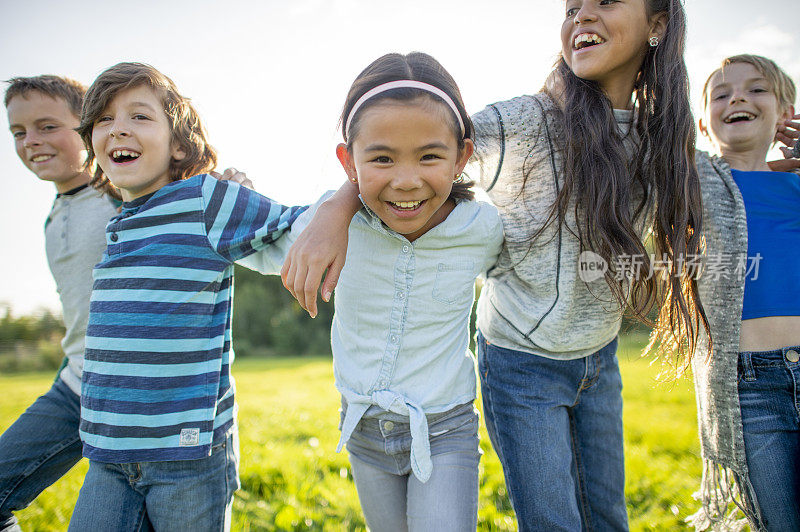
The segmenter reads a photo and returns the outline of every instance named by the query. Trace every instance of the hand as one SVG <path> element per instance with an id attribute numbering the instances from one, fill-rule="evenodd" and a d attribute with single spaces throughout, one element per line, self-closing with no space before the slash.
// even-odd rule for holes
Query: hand
<path id="1" fill-rule="evenodd" d="M 282 282 L 285 287 L 313 319 L 317 314 L 317 290 L 322 280 L 323 273 L 327 270 L 322 288 L 322 297 L 325 302 L 329 301 L 345 263 L 348 239 L 348 232 L 351 219 L 361 207 L 358 186 L 348 180 L 338 191 L 319 206 L 311 221 L 289 250 L 281 271 Z"/>
<path id="2" fill-rule="evenodd" d="M 281 270 L 281 277 L 284 286 L 313 319 L 317 314 L 317 290 L 322 280 L 323 273 L 327 270 L 322 289 L 322 299 L 328 303 L 345 263 L 348 239 L 348 229 L 351 217 L 345 218 L 341 210 L 325 202 L 320 206 L 309 224 L 290 248 Z"/>
<path id="3" fill-rule="evenodd" d="M 794 157 L 793 148 L 797 140 L 800 136 L 800 123 L 796 119 L 800 119 L 800 115 L 794 115 L 791 119 L 787 120 L 778 127 L 775 138 L 775 142 L 780 142 L 786 145 L 779 148 L 784 156 L 784 160 L 770 161 L 767 163 L 772 171 L 791 172 L 800 168 L 800 159 Z"/>
<path id="4" fill-rule="evenodd" d="M 215 171 L 210 171 L 209 174 L 216 179 L 232 181 L 252 190 L 255 190 L 253 183 L 246 175 L 244 172 L 240 172 L 234 168 L 228 168 L 221 174 Z"/>
<path id="5" fill-rule="evenodd" d="M 775 142 L 781 142 L 787 147 L 791 149 L 800 135 L 800 121 L 796 121 L 800 118 L 800 114 L 792 116 L 792 119 L 787 120 L 782 124 L 778 126 L 775 138 Z M 785 152 L 783 147 L 780 149 Z"/>
<path id="6" fill-rule="evenodd" d="M 788 148 L 781 148 L 787 158 L 782 160 L 768 161 L 767 163 L 771 171 L 782 172 L 792 172 L 800 168 L 800 159 L 791 158 L 791 150 Z M 789 151 L 790 155 L 786 155 L 786 151 Z"/>

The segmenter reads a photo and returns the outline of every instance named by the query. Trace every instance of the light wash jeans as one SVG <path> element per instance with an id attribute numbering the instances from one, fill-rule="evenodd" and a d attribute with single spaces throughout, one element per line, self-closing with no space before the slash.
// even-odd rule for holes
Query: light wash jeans
<path id="1" fill-rule="evenodd" d="M 770 532 L 800 530 L 800 405 L 800 360 L 800 345 L 766 352 L 743 352 L 739 354 L 738 367 L 738 389 L 744 434 L 745 452 L 750 478 L 766 529 Z"/>
<path id="2" fill-rule="evenodd" d="M 78 430 L 80 418 L 80 398 L 57 378 L 49 391 L 37 399 L 0 437 L 0 532 L 16 532 L 20 529 L 12 512 L 25 508 L 44 490 L 70 470 L 81 458 L 82 447 Z"/>
<path id="3" fill-rule="evenodd" d="M 427 416 L 429 428 L 431 456 L 433 465 L 432 475 L 426 483 L 420 482 L 411 471 L 410 460 L 411 437 L 408 422 L 401 421 L 401 417 L 391 413 L 377 418 L 362 418 L 347 444 L 355 483 L 367 524 L 373 532 L 413 532 L 432 531 L 474 532 L 477 526 L 479 449 L 478 444 L 478 415 L 472 403 L 459 406 L 444 413 Z"/>
<path id="4" fill-rule="evenodd" d="M 69 532 L 98 532 L 182 531 L 221 532 L 230 530 L 233 493 L 239 487 L 238 472 L 238 439 L 235 431 L 226 441 L 212 448 L 212 454 L 208 457 L 195 460 L 123 463 L 117 464 L 92 461 L 80 492 L 69 526 Z"/>
<path id="5" fill-rule="evenodd" d="M 508 491 L 522 532 L 537 530 L 558 531 L 627 531 L 628 527 L 624 490 L 624 463 L 623 448 L 621 378 L 616 357 L 617 339 L 588 357 L 572 360 L 554 360 L 489 344 L 480 333 L 477 340 L 478 359 L 486 424 L 490 438 L 503 466 Z"/>

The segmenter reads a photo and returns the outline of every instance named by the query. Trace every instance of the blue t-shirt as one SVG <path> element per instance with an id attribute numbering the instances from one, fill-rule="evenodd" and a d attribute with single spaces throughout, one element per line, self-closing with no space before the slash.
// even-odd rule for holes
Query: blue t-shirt
<path id="1" fill-rule="evenodd" d="M 746 171 L 732 170 L 732 175 L 742 194 L 745 205 L 748 233 L 748 267 L 750 271 L 745 279 L 744 302 L 742 320 L 775 316 L 800 316 L 800 263 L 796 252 L 800 247 L 800 176 L 792 173 L 765 171 Z"/>

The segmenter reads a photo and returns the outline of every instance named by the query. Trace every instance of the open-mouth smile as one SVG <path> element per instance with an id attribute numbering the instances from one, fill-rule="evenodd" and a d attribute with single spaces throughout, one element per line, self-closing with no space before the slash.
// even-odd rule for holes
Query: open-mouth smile
<path id="1" fill-rule="evenodd" d="M 119 148 L 111 151 L 109 155 L 113 162 L 117 164 L 123 164 L 128 163 L 134 161 L 140 157 L 141 153 L 135 151 L 130 149 L 124 148 Z"/>
<path id="2" fill-rule="evenodd" d="M 735 112 L 729 115 L 723 119 L 724 123 L 728 124 L 747 121 L 751 121 L 756 119 L 756 115 L 752 113 L 744 111 L 738 111 L 740 112 Z"/>
<path id="3" fill-rule="evenodd" d="M 36 163 L 42 163 L 48 161 L 56 156 L 52 154 L 37 154 L 30 158 L 31 162 Z"/>
<path id="4" fill-rule="evenodd" d="M 400 217 L 412 217 L 421 211 L 421 209 L 428 200 L 416 200 L 412 201 L 384 201 L 394 214 Z"/>
<path id="5" fill-rule="evenodd" d="M 602 44 L 607 41 L 595 33 L 582 33 L 573 38 L 573 50 L 580 50 L 597 45 Z"/>

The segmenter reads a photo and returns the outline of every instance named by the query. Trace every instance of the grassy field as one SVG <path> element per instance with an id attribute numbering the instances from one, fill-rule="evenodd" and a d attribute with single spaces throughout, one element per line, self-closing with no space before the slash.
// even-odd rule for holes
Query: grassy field
<path id="1" fill-rule="evenodd" d="M 365 530 L 346 454 L 335 454 L 339 399 L 333 385 L 331 365 L 329 358 L 239 360 L 234 366 L 240 409 L 241 459 L 242 488 L 235 499 L 233 531 L 308 530 Z M 701 468 L 696 430 L 695 403 L 688 379 L 666 384 L 656 384 L 657 368 L 638 358 L 642 339 L 623 338 L 619 352 L 624 382 L 627 497 L 632 530 L 672 530 L 683 527 L 683 519 L 697 508 L 690 494 L 698 487 Z M 50 531 L 65 530 L 88 464 L 84 460 L 66 476 L 42 494 L 30 507 L 19 514 L 23 530 Z M 516 524 L 504 488 L 501 467 L 482 426 L 481 435 L 484 454 L 481 465 L 479 531 L 516 530 Z M 52 374 L 34 374 L 0 377 L 4 398 L 0 405 L 0 431 L 4 430 L 36 397 L 50 386 Z"/>

